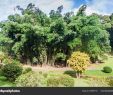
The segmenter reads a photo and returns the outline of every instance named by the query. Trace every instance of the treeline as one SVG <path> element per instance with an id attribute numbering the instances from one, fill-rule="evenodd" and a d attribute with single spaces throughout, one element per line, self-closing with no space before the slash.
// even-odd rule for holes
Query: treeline
<path id="1" fill-rule="evenodd" d="M 85 15 L 85 11 L 87 7 L 86 5 L 83 5 L 78 11 L 76 15 L 75 16 L 73 12 L 69 12 L 67 13 L 62 15 L 63 6 L 58 7 L 57 10 L 51 10 L 49 16 L 48 16 L 33 4 L 32 3 L 28 4 L 27 8 L 24 9 L 19 6 L 15 7 L 21 11 L 21 15 L 17 14 L 8 16 L 8 20 L 6 21 L 2 21 L 0 24 L 1 31 L 0 34 L 0 50 L 6 53 L 13 58 L 15 58 L 21 61 L 22 63 L 27 64 L 29 63 L 34 64 L 38 63 L 43 64 L 49 64 L 53 66 L 57 63 L 64 64 L 66 65 L 67 60 L 74 51 L 80 51 L 89 54 L 91 61 L 94 62 L 100 61 L 105 53 L 109 53 L 110 52 L 112 47 L 113 47 L 113 14 L 109 16 L 105 15 L 106 16 L 100 15 L 99 15 L 95 13 L 89 16 Z"/>

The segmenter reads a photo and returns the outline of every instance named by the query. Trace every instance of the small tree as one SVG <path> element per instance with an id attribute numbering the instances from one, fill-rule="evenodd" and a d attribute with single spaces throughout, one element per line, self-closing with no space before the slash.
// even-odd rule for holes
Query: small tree
<path id="1" fill-rule="evenodd" d="M 79 78 L 80 78 L 81 74 L 85 71 L 88 66 L 90 62 L 90 59 L 88 55 L 84 53 L 78 52 L 73 52 L 71 56 L 67 61 L 67 62 L 70 66 L 76 73 L 76 77 Z"/>

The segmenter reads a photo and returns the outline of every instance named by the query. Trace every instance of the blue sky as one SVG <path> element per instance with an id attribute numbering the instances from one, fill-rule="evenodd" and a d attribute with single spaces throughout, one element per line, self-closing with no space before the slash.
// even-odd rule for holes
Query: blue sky
<path id="1" fill-rule="evenodd" d="M 86 0 L 72 0 L 74 3 L 74 8 L 76 8 L 80 6 L 82 4 L 86 4 Z"/>
<path id="2" fill-rule="evenodd" d="M 0 0 L 0 21 L 5 20 L 6 20 L 8 15 L 18 13 L 18 12 L 16 9 L 14 12 L 14 9 L 16 5 L 20 5 L 24 8 L 28 5 L 26 4 L 33 3 L 37 6 L 43 11 L 48 14 L 52 9 L 56 10 L 58 6 L 63 5 L 64 7 L 63 13 L 67 12 L 68 11 L 74 11 L 76 15 L 76 11 L 77 12 L 79 7 L 84 4 L 87 4 L 88 8 L 87 6 L 86 14 L 89 15 L 92 13 L 104 14 L 102 15 L 104 15 L 113 13 L 113 0 Z"/>

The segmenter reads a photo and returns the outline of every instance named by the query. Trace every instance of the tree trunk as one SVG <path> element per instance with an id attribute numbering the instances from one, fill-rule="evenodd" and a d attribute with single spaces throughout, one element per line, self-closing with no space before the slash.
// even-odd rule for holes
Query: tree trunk
<path id="1" fill-rule="evenodd" d="M 55 64 L 55 56 L 52 56 L 51 63 L 50 62 L 51 66 L 55 67 L 54 66 Z"/>
<path id="2" fill-rule="evenodd" d="M 76 73 L 76 77 L 79 78 L 80 78 L 81 74 L 82 73 Z"/>
<path id="3" fill-rule="evenodd" d="M 47 55 L 45 55 L 44 60 L 44 65 L 47 65 L 48 61 L 47 60 Z"/>
<path id="4" fill-rule="evenodd" d="M 47 63 L 45 64 L 49 65 L 50 63 L 50 56 L 48 54 L 47 59 Z"/>

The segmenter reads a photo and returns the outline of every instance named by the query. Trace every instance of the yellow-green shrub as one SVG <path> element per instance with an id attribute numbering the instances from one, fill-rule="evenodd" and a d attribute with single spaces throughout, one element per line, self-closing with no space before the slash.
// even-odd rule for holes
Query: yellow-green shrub
<path id="1" fill-rule="evenodd" d="M 110 87 L 109 83 L 109 79 L 108 79 L 105 77 L 100 77 L 102 78 L 98 77 L 94 77 L 96 78 L 90 78 L 88 81 L 89 86 L 92 87 Z"/>
<path id="2" fill-rule="evenodd" d="M 17 87 L 46 87 L 46 80 L 44 76 L 42 75 L 44 74 L 38 73 L 32 71 L 21 75 L 17 78 L 15 82 Z"/>
<path id="3" fill-rule="evenodd" d="M 58 74 L 58 76 L 52 76 L 47 79 L 47 86 L 50 87 L 73 87 L 74 85 L 74 80 L 71 76 L 63 74 Z"/>
<path id="4" fill-rule="evenodd" d="M 80 77 L 80 76 L 87 68 L 90 63 L 90 58 L 87 54 L 77 51 L 79 52 L 73 52 L 71 56 L 67 61 L 67 62 L 72 69 L 76 72 L 76 77 Z"/>

